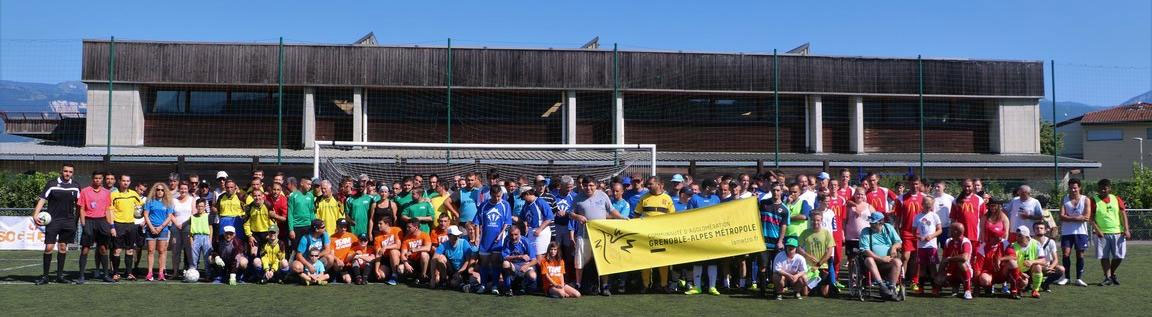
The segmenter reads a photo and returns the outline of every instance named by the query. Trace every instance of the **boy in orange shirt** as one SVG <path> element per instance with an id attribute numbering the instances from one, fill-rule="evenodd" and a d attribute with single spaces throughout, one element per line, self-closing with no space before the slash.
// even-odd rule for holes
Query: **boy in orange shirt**
<path id="1" fill-rule="evenodd" d="M 393 220 L 391 216 L 385 215 L 378 222 L 377 227 L 379 232 L 374 238 L 372 247 L 375 258 L 374 268 L 376 275 L 379 279 L 386 279 L 387 285 L 397 285 L 395 273 L 400 271 L 401 248 L 401 242 L 400 229 L 391 226 Z"/>
<path id="2" fill-rule="evenodd" d="M 355 256 L 362 253 L 362 247 L 360 242 L 356 235 L 348 231 L 349 224 L 346 219 L 341 218 L 337 222 L 337 230 L 330 238 L 330 242 L 333 253 L 333 265 L 328 270 L 330 274 L 338 274 L 344 282 L 350 284 L 354 281 L 350 273 L 352 264 L 355 260 Z"/>
<path id="3" fill-rule="evenodd" d="M 417 284 L 424 284 L 428 277 L 428 271 L 432 241 L 429 235 L 420 230 L 420 224 L 417 222 L 409 222 L 407 225 L 407 231 L 401 246 L 401 264 L 399 268 L 400 274 L 406 274 L 416 276 L 418 280 Z M 418 264 L 419 271 L 414 270 L 413 262 Z"/>

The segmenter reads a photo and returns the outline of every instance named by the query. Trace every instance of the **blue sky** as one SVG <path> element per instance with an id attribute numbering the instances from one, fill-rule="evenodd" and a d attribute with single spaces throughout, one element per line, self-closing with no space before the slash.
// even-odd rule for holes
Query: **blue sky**
<path id="1" fill-rule="evenodd" d="M 819 3 L 764 1 L 465 1 L 298 1 L 232 1 L 161 1 L 5 1 L 0 4 L 0 79 L 45 82 L 72 80 L 79 78 L 79 39 L 116 37 L 120 39 L 210 41 L 273 42 L 281 36 L 290 42 L 348 43 L 373 30 L 382 43 L 440 45 L 449 37 L 462 46 L 575 47 L 597 35 L 603 44 L 619 43 L 622 49 L 742 52 L 770 52 L 773 48 L 785 50 L 810 41 L 815 54 L 835 55 L 951 57 L 1058 61 L 1060 99 L 1107 104 L 1149 90 L 1152 55 L 1152 5 L 1147 1 L 1109 1 L 1105 4 L 1090 4 L 1084 1 L 829 1 Z"/>

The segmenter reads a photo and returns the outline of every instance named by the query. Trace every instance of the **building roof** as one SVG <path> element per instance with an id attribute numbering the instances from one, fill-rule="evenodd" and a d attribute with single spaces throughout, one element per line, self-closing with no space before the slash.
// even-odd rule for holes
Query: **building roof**
<path id="1" fill-rule="evenodd" d="M 1152 103 L 1139 102 L 1139 103 L 1124 105 L 1084 114 L 1081 120 L 1081 124 L 1106 124 L 1136 122 L 1152 122 Z"/>
<path id="2" fill-rule="evenodd" d="M 162 147 L 114 147 L 112 161 L 161 162 L 176 162 L 182 159 L 187 162 L 276 162 L 277 149 L 166 148 Z M 605 162 L 620 157 L 611 152 L 597 151 L 555 151 L 451 150 L 452 163 L 485 163 L 500 162 L 510 164 L 571 164 L 582 165 L 588 162 Z M 801 153 L 780 153 L 781 167 L 821 167 L 826 161 L 830 167 L 919 167 L 919 153 L 823 154 Z M 930 153 L 924 156 L 926 167 L 988 168 L 1044 168 L 1053 166 L 1053 156 L 1036 154 L 976 154 Z M 36 143 L 0 143 L 0 160 L 103 160 L 106 147 L 78 147 L 51 145 Z M 775 153 L 671 152 L 657 152 L 657 162 L 659 166 L 727 166 L 756 166 L 758 161 L 765 166 L 774 166 Z M 323 149 L 322 157 L 337 160 L 374 163 L 431 163 L 442 162 L 446 154 L 444 150 L 420 150 L 398 149 L 363 150 Z M 314 152 L 310 149 L 298 150 L 287 149 L 282 151 L 282 162 L 292 164 L 312 164 Z M 1058 156 L 1059 166 L 1063 168 L 1098 168 L 1102 165 L 1097 162 Z M 624 157 L 633 160 L 647 160 L 647 154 L 631 152 Z"/>

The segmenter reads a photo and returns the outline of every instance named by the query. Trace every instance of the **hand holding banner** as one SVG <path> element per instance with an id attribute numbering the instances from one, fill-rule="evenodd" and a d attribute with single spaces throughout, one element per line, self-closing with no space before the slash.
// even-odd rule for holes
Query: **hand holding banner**
<path id="1" fill-rule="evenodd" d="M 596 220 L 588 222 L 588 233 L 599 274 L 604 275 L 670 265 L 694 262 L 765 251 L 756 198 L 746 198 L 686 212 L 628 220 Z"/>

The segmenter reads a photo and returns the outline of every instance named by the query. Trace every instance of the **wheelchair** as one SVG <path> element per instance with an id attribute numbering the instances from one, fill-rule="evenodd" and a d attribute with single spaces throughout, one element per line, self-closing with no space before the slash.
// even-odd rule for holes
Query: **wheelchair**
<path id="1" fill-rule="evenodd" d="M 881 283 L 875 283 L 871 280 L 865 259 L 867 257 L 866 253 L 856 250 L 854 255 L 849 258 L 849 276 L 848 295 L 852 298 L 862 301 L 872 300 L 878 297 L 883 293 L 880 287 L 886 287 Z M 893 300 L 901 302 L 907 299 L 907 290 L 904 284 L 904 267 L 901 267 L 898 282 L 894 285 L 893 296 Z"/>

